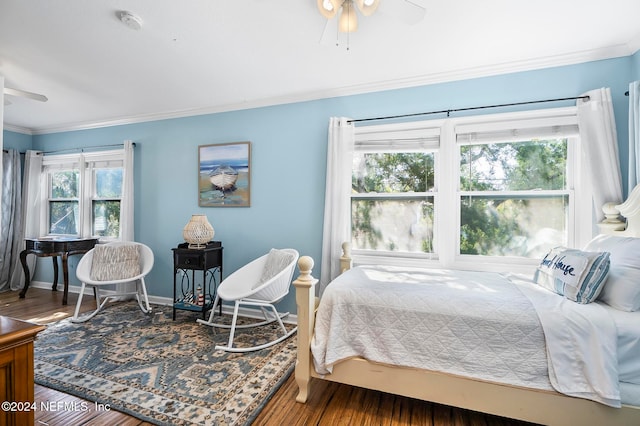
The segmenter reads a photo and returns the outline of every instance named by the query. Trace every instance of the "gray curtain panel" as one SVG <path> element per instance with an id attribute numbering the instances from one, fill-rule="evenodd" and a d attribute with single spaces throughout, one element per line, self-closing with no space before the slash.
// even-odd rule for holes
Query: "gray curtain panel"
<path id="1" fill-rule="evenodd" d="M 22 177 L 19 151 L 12 149 L 3 152 L 2 208 L 0 232 L 0 291 L 16 290 L 22 287 L 21 269 L 19 258 L 20 252 L 23 248 L 22 229 Z"/>

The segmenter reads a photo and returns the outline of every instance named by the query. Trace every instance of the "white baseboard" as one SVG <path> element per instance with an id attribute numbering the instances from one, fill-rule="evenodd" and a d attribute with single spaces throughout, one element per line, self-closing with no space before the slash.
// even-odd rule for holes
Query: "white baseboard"
<path id="1" fill-rule="evenodd" d="M 239 310 L 239 316 L 250 318 L 263 319 L 262 312 L 258 309 L 241 307 Z M 171 306 L 173 302 L 172 298 L 148 295 L 149 302 L 152 304 Z M 37 288 L 50 290 L 53 284 L 51 283 L 40 281 L 32 281 L 30 284 L 30 288 Z M 291 324 L 297 324 L 297 315 L 291 314 L 282 320 L 284 323 Z M 223 304 L 223 314 L 233 315 L 233 307 L 230 305 Z M 79 294 L 81 288 L 80 286 L 70 285 L 68 289 L 69 293 Z M 58 291 L 62 291 L 63 284 L 58 283 Z"/>

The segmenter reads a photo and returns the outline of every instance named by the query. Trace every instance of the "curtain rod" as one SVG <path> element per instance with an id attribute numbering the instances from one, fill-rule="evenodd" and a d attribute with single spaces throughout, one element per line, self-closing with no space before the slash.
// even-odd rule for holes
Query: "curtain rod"
<path id="1" fill-rule="evenodd" d="M 124 146 L 124 143 L 120 144 L 116 144 L 102 145 L 86 147 L 82 147 L 70 148 L 52 151 L 45 151 L 38 153 L 41 155 L 48 154 L 52 154 L 61 152 L 72 151 L 77 151 L 84 152 L 85 149 L 103 148 L 110 147 L 119 147 Z M 134 143 L 131 144 L 134 148 L 137 145 Z"/>
<path id="2" fill-rule="evenodd" d="M 102 145 L 89 147 L 79 148 L 72 148 L 64 149 L 53 151 L 40 152 L 39 154 L 41 155 L 45 154 L 49 154 L 68 151 L 75 151 L 79 150 L 82 151 L 85 149 L 102 148 L 109 147 L 113 147 L 124 146 L 124 144 L 111 144 L 107 145 Z M 3 153 L 8 153 L 8 150 L 3 148 Z M 24 152 L 19 152 L 20 155 L 24 155 L 26 153 Z M 134 148 L 137 145 L 134 143 L 131 144 Z"/>
<path id="3" fill-rule="evenodd" d="M 41 152 L 38 154 L 42 155 L 45 154 L 49 154 L 68 151 L 79 150 L 83 151 L 85 149 L 99 148 L 110 147 L 124 146 L 124 144 L 111 144 L 109 145 L 104 145 L 96 146 L 81 148 L 71 148 L 54 151 Z M 3 153 L 8 153 L 8 150 L 3 148 Z M 20 155 L 24 155 L 26 153 L 24 152 L 19 152 Z M 137 145 L 134 143 L 131 144 L 134 148 Z"/>
<path id="4" fill-rule="evenodd" d="M 452 112 L 458 112 L 483 109 L 503 107 L 516 106 L 532 104 L 563 101 L 583 99 L 587 101 L 590 97 L 586 95 L 584 96 L 541 100 L 502 104 L 481 106 L 461 108 L 426 112 L 380 117 L 348 120 L 347 122 L 350 123 L 370 121 L 403 118 L 425 115 L 439 114 L 446 113 L 448 118 Z"/>

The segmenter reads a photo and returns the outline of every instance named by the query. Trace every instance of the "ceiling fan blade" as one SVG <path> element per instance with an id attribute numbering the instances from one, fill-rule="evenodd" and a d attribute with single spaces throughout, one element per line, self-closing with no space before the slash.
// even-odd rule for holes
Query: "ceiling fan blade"
<path id="1" fill-rule="evenodd" d="M 424 0 L 388 0 L 386 1 L 381 1 L 377 11 L 393 17 L 407 24 L 416 24 L 423 20 L 426 12 Z"/>
<path id="2" fill-rule="evenodd" d="M 43 95 L 22 90 L 18 89 L 11 88 L 5 87 L 4 90 L 4 94 L 12 96 L 28 98 L 37 101 L 44 102 L 49 101 L 47 97 Z"/>

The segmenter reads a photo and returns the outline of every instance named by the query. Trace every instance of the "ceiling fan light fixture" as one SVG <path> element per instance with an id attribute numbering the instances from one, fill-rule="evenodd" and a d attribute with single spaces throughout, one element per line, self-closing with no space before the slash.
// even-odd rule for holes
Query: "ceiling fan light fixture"
<path id="1" fill-rule="evenodd" d="M 119 20 L 129 28 L 135 30 L 141 30 L 143 21 L 140 17 L 128 11 L 118 11 L 117 14 Z"/>
<path id="2" fill-rule="evenodd" d="M 373 14 L 377 9 L 379 4 L 379 0 L 356 0 L 356 4 L 361 12 L 364 16 L 369 16 Z"/>
<path id="3" fill-rule="evenodd" d="M 342 7 L 342 11 L 339 18 L 339 23 L 338 27 L 340 32 L 349 33 L 357 31 L 358 27 L 358 23 L 355 9 L 353 6 L 353 0 L 345 0 Z"/>
<path id="4" fill-rule="evenodd" d="M 317 5 L 320 12 L 324 17 L 328 19 L 332 19 L 336 14 L 342 3 L 342 0 L 317 0 Z"/>

